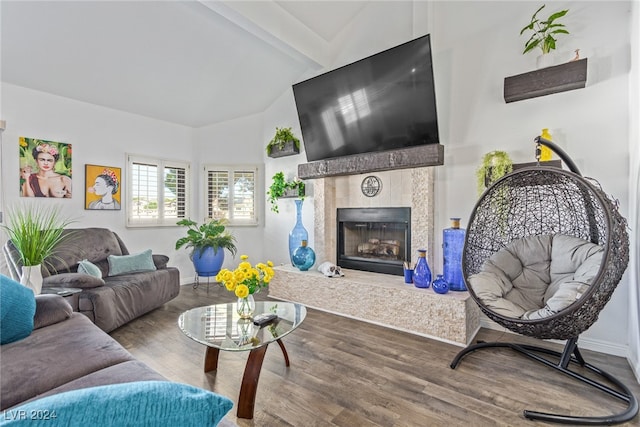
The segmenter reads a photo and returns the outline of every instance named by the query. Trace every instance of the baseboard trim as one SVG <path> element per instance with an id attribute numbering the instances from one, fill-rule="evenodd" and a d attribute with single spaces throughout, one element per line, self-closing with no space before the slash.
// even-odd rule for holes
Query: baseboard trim
<path id="1" fill-rule="evenodd" d="M 609 342 L 583 337 L 579 337 L 579 348 L 594 351 L 610 355 L 622 357 L 626 358 L 630 363 L 633 370 L 634 366 L 629 359 L 629 347 L 625 345 L 621 345 Z M 484 316 L 481 316 L 480 323 L 481 327 L 489 329 L 502 331 L 508 333 L 514 333 L 509 330 L 501 326 Z M 563 344 L 564 340 L 546 340 L 546 341 Z M 638 377 L 638 373 L 636 373 L 636 377 Z"/>

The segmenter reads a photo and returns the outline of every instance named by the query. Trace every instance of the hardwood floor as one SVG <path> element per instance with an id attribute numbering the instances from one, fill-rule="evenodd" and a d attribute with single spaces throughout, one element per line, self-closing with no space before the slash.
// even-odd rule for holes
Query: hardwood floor
<path id="1" fill-rule="evenodd" d="M 274 344 L 267 351 L 258 385 L 254 420 L 236 419 L 236 405 L 226 417 L 242 426 L 421 426 L 539 426 L 547 424 L 525 420 L 522 409 L 577 415 L 601 415 L 619 412 L 624 406 L 618 401 L 506 349 L 488 349 L 468 355 L 454 371 L 448 366 L 461 347 L 314 310 L 309 308 L 306 320 L 297 330 L 283 339 L 292 364 L 286 369 L 281 351 Z M 112 336 L 135 356 L 171 380 L 209 389 L 237 401 L 247 354 L 221 352 L 217 372 L 203 373 L 205 347 L 182 334 L 177 326 L 178 315 L 190 308 L 235 300 L 230 293 L 216 285 L 198 287 L 183 286 L 178 297 L 162 307 L 112 332 Z M 640 397 L 640 387 L 625 359 L 583 350 L 585 360 L 618 377 Z M 540 344 L 540 342 L 515 335 L 482 329 L 476 338 L 488 341 L 516 341 Z M 626 425 L 640 425 L 637 417 Z M 267 294 L 260 293 L 256 299 L 267 299 Z"/>

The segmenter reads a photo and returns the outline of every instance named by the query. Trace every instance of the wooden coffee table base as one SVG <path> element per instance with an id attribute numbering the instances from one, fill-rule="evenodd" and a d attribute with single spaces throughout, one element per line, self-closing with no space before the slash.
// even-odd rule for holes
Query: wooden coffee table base
<path id="1" fill-rule="evenodd" d="M 268 346 L 268 344 L 251 350 L 248 357 L 239 394 L 237 416 L 239 418 L 252 419 L 253 417 L 257 387 L 262 365 Z M 217 369 L 218 359 L 220 349 L 213 347 L 207 347 L 206 350 L 204 364 L 204 372 L 209 372 Z M 288 368 L 290 364 L 286 348 L 280 339 L 276 340 L 282 351 L 285 360 L 285 364 Z"/>

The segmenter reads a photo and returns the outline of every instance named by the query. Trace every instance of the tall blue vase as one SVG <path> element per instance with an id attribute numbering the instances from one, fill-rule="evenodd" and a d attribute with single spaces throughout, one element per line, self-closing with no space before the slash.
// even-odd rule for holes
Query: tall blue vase
<path id="1" fill-rule="evenodd" d="M 293 260 L 293 256 L 296 249 L 302 245 L 302 241 L 308 241 L 308 233 L 303 225 L 302 220 L 302 212 L 303 200 L 299 199 L 295 199 L 296 209 L 296 223 L 294 227 L 289 234 L 289 250 L 291 265 L 296 266 Z"/>
<path id="2" fill-rule="evenodd" d="M 451 218 L 452 222 L 452 227 L 443 230 L 443 273 L 445 281 L 448 283 L 450 291 L 467 291 L 462 273 L 462 255 L 465 239 L 466 231 L 460 227 L 460 218 Z"/>
<path id="3" fill-rule="evenodd" d="M 413 279 L 414 285 L 419 288 L 427 288 L 431 285 L 432 274 L 426 259 L 426 250 L 422 249 L 418 249 L 418 259 L 414 268 Z"/>

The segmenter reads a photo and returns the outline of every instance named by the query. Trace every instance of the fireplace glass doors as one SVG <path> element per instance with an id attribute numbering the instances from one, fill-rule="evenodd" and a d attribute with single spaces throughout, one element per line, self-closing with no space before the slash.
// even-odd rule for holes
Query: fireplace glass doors
<path id="1" fill-rule="evenodd" d="M 343 268 L 398 275 L 403 275 L 403 261 L 410 262 L 410 208 L 342 208 L 337 210 L 338 237 L 337 254 L 337 264 Z"/>

